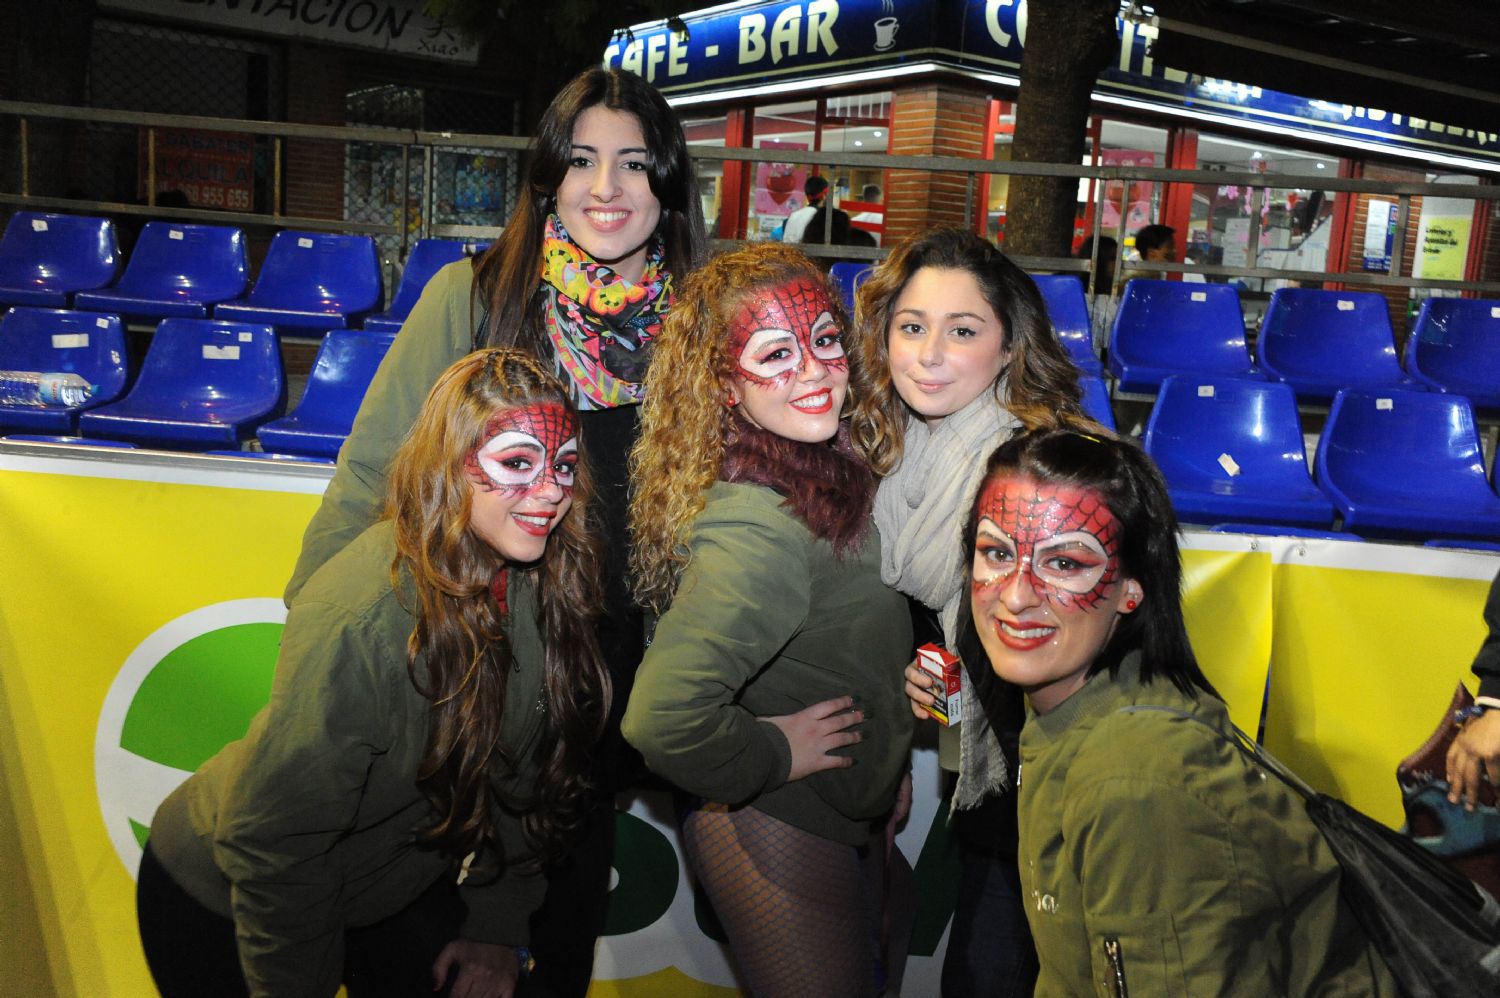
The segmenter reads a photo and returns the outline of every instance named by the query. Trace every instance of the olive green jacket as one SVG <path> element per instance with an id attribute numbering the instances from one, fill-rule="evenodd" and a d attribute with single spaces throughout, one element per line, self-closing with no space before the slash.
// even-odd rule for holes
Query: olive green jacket
<path id="1" fill-rule="evenodd" d="M 242 967 L 253 995 L 330 996 L 340 984 L 344 927 L 377 923 L 405 907 L 442 876 L 457 876 L 457 862 L 417 842 L 417 834 L 436 814 L 415 785 L 428 734 L 430 702 L 416 690 L 405 660 L 415 598 L 405 577 L 399 597 L 390 580 L 395 538 L 389 521 L 367 530 L 314 575 L 293 602 L 283 634 L 270 703 L 253 720 L 245 737 L 224 747 L 160 805 L 148 843 L 174 880 L 203 905 L 235 920 Z M 494 816 L 504 862 L 481 855 L 460 890 L 469 910 L 461 934 L 476 941 L 514 945 L 526 942 L 529 916 L 539 904 L 545 883 L 515 815 L 497 809 Z M 515 661 L 507 681 L 502 740 L 516 769 L 495 768 L 490 776 L 503 799 L 526 800 L 539 770 L 533 757 L 541 727 L 542 646 L 536 621 L 536 592 L 525 575 L 515 574 L 509 587 L 511 610 L 506 627 Z"/>
<path id="2" fill-rule="evenodd" d="M 840 560 L 781 504 L 781 497 L 764 486 L 718 482 L 712 486 L 691 538 L 690 558 L 670 609 L 661 618 L 638 674 L 622 726 L 627 739 L 641 751 L 651 770 L 704 799 L 735 805 L 749 804 L 789 824 L 836 841 L 858 846 L 867 840 L 871 823 L 887 812 L 906 768 L 913 723 L 903 690 L 902 671 L 911 654 L 911 623 L 904 598 L 880 583 L 878 534 L 871 528 L 859 551 Z M 857 763 L 789 783 L 790 749 L 781 730 L 756 718 L 794 713 L 816 702 L 853 694 L 867 713 L 861 742 L 845 750 Z"/>
<path id="3" fill-rule="evenodd" d="M 445 266 L 430 280 L 379 367 L 365 395 L 350 434 L 340 451 L 338 466 L 319 507 L 306 528 L 299 557 L 283 597 L 289 606 L 314 572 L 380 517 L 385 496 L 388 470 L 396 452 L 410 430 L 439 375 L 459 359 L 472 352 L 475 334 L 483 312 L 470 301 L 473 282 L 472 261 L 464 259 Z"/>
<path id="4" fill-rule="evenodd" d="M 1041 965 L 1036 996 L 1118 995 L 1116 969 L 1132 996 L 1394 996 L 1394 982 L 1339 894 L 1340 868 L 1304 808 L 1304 800 L 1197 721 L 1162 711 L 1120 712 L 1129 705 L 1162 705 L 1191 712 L 1225 733 L 1231 729 L 1224 703 L 1209 695 L 1184 696 L 1167 680 L 1141 684 L 1138 657 L 1128 656 L 1114 679 L 1102 672 L 1051 712 L 1030 717 L 1022 734 L 1019 808 L 1023 897 Z"/>

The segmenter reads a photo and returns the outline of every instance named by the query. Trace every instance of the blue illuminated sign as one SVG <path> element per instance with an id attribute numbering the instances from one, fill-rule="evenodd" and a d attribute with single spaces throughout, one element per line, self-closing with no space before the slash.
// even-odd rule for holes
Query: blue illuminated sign
<path id="1" fill-rule="evenodd" d="M 604 65 L 625 67 L 644 76 L 669 96 L 713 94 L 767 83 L 815 82 L 829 76 L 923 64 L 1012 75 L 1018 74 L 1026 31 L 1026 0 L 768 0 L 759 3 L 729 4 L 682 16 L 689 33 L 676 35 L 662 23 L 634 30 L 629 42 L 618 38 L 605 50 Z M 1234 120 L 1298 133 L 1429 151 L 1455 153 L 1500 164 L 1500 134 L 1370 108 L 1303 98 L 1256 87 L 1190 74 L 1157 64 L 1150 54 L 1156 27 L 1121 19 L 1119 58 L 1100 78 L 1095 93 L 1128 98 L 1167 110 L 1191 110 L 1210 118 Z"/>

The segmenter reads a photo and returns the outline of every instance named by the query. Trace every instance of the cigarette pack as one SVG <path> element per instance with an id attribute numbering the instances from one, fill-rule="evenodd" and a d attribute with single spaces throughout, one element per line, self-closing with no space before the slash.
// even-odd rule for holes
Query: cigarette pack
<path id="1" fill-rule="evenodd" d="M 939 646 L 929 643 L 917 648 L 917 665 L 941 683 L 940 687 L 932 691 L 936 702 L 925 709 L 944 726 L 956 723 L 962 718 L 962 670 L 958 658 Z"/>

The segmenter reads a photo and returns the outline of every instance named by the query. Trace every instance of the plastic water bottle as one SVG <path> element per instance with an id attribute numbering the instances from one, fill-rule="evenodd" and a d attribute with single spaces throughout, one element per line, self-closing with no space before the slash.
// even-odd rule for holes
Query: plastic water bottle
<path id="1" fill-rule="evenodd" d="M 0 404 L 15 406 L 44 407 L 76 407 L 88 401 L 98 390 L 98 386 L 73 373 L 43 373 L 31 371 L 0 370 Z"/>

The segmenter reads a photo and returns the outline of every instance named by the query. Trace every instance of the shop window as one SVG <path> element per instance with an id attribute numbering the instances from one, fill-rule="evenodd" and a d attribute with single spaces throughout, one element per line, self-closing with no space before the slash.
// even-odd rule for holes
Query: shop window
<path id="1" fill-rule="evenodd" d="M 1338 176 L 1340 162 L 1337 156 L 1277 147 L 1245 139 L 1199 134 L 1197 167 L 1206 170 L 1285 174 L 1308 178 L 1305 186 L 1257 188 L 1234 184 L 1197 184 L 1194 189 L 1189 232 L 1183 243 L 1187 262 L 1244 267 L 1252 266 L 1303 271 L 1329 270 L 1328 253 L 1333 237 L 1333 213 L 1335 193 L 1318 188 L 1316 178 Z M 1238 279 L 1247 290 L 1268 292 L 1288 282 L 1255 278 Z M 1250 254 L 1252 232 L 1258 233 L 1256 254 Z"/>
<path id="2" fill-rule="evenodd" d="M 791 213 L 805 204 L 804 183 L 815 170 L 795 157 L 797 151 L 884 153 L 889 147 L 890 92 L 850 95 L 764 106 L 755 110 L 753 124 L 754 148 L 788 150 L 786 161 L 756 163 L 746 236 L 752 239 L 772 238 Z M 816 171 L 828 179 L 835 205 L 851 201 L 866 225 L 878 233 L 883 214 L 885 184 L 882 170 L 824 166 Z"/>
<path id="3" fill-rule="evenodd" d="M 716 221 L 720 215 L 723 195 L 724 161 L 694 158 L 694 168 L 698 184 L 704 217 L 711 235 L 717 231 Z M 698 150 L 722 148 L 726 145 L 727 114 L 720 114 L 704 117 L 684 117 L 682 123 L 690 154 Z"/>
<path id="4" fill-rule="evenodd" d="M 1093 165 L 1111 167 L 1163 167 L 1167 165 L 1168 129 L 1116 120 L 1102 120 L 1091 160 L 1084 161 Z M 1105 186 L 1099 232 L 1117 238 L 1124 218 L 1122 255 L 1128 255 L 1132 249 L 1134 233 L 1143 227 L 1161 221 L 1162 185 L 1149 181 L 1131 181 L 1111 180 Z"/>

